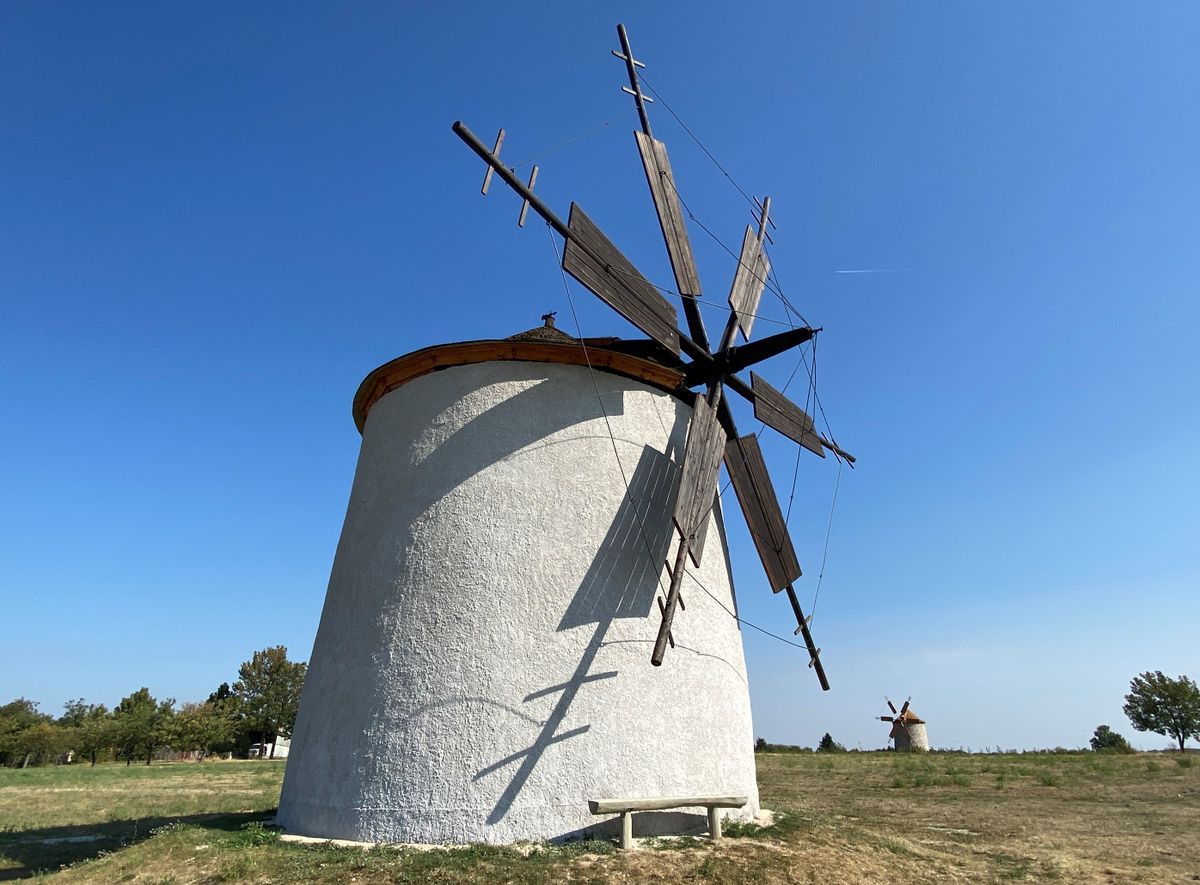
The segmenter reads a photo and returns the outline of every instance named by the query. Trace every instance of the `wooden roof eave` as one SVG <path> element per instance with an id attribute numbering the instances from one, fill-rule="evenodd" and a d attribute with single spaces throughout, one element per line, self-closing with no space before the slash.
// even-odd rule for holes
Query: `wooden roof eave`
<path id="1" fill-rule="evenodd" d="M 535 341 L 483 340 L 430 346 L 394 359 L 370 372 L 360 385 L 353 400 L 352 413 L 357 429 L 362 433 L 370 410 L 384 395 L 423 375 L 451 367 L 495 361 L 545 362 L 586 366 L 631 378 L 678 396 L 683 389 L 683 372 L 650 360 L 613 350 L 591 346 L 586 348 L 576 343 L 560 343 Z"/>

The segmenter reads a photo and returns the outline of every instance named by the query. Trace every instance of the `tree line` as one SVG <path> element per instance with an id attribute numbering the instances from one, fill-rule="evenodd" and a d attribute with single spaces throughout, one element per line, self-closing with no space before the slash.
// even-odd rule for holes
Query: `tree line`
<path id="1" fill-rule="evenodd" d="M 60 717 L 40 712 L 36 702 L 20 697 L 0 707 L 0 765 L 14 767 L 41 765 L 74 758 L 91 762 L 112 759 L 149 764 L 164 749 L 193 755 L 199 762 L 212 753 L 247 752 L 253 743 L 270 744 L 274 756 L 275 738 L 292 734 L 307 663 L 288 661 L 286 646 L 276 646 L 254 652 L 250 660 L 241 663 L 235 683 L 223 683 L 203 702 L 187 702 L 177 707 L 174 698 L 158 699 L 144 686 L 124 697 L 111 711 L 103 704 L 91 704 L 82 698 L 67 702 Z"/>

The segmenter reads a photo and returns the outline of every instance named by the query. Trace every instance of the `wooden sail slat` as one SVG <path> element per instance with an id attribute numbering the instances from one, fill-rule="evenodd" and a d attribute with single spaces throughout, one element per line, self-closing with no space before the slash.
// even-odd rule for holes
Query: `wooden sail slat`
<path id="1" fill-rule="evenodd" d="M 677 528 L 687 543 L 690 557 L 696 566 L 700 564 L 709 521 L 714 504 L 720 459 L 725 445 L 725 434 L 718 421 L 716 412 L 702 396 L 697 396 L 686 445 L 680 485 L 673 518 Z"/>
<path id="2" fill-rule="evenodd" d="M 755 417 L 824 459 L 824 449 L 812 419 L 807 413 L 759 376 L 752 372 L 751 377 Z"/>
<path id="3" fill-rule="evenodd" d="M 665 145 L 660 141 L 642 132 L 634 132 L 635 137 L 652 196 L 679 293 L 686 296 L 699 296 L 702 291 L 681 207 Z"/>
<path id="4" fill-rule="evenodd" d="M 676 354 L 681 353 L 675 308 L 642 276 L 632 264 L 577 205 L 572 203 L 568 225 L 570 232 L 563 254 L 562 267 L 582 284 L 656 341 Z M 599 263 L 588 254 L 589 250 L 597 255 L 603 263 Z"/>
<path id="5" fill-rule="evenodd" d="M 773 592 L 778 592 L 791 584 L 801 575 L 801 569 L 756 437 L 752 434 L 729 441 L 725 448 L 725 461 L 734 489 Z"/>
<path id="6" fill-rule="evenodd" d="M 770 269 L 770 264 L 759 239 L 751 227 L 747 226 L 745 232 L 738 263 L 728 299 L 730 305 L 736 314 L 739 328 L 745 338 L 749 340 L 751 332 L 763 291 Z"/>

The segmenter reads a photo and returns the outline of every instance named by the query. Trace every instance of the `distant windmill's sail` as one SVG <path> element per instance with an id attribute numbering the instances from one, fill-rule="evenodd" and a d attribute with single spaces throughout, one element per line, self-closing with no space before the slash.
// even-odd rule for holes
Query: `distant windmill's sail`
<path id="1" fill-rule="evenodd" d="M 751 377 L 754 400 L 754 409 L 755 417 L 819 456 L 825 457 L 820 437 L 810 416 L 780 392 L 755 373 L 751 372 Z"/>
<path id="2" fill-rule="evenodd" d="M 680 486 L 673 519 L 678 530 L 689 546 L 689 554 L 696 567 L 700 565 L 709 520 L 714 504 L 720 459 L 725 445 L 725 435 L 717 418 L 716 410 L 710 407 L 703 396 L 697 396 L 686 444 Z"/>
<path id="3" fill-rule="evenodd" d="M 675 308 L 654 288 L 578 206 L 572 202 L 568 225 L 571 234 L 564 249 L 562 267 L 576 279 L 653 339 L 676 354 L 680 353 L 679 335 Z M 580 246 L 580 241 L 604 262 L 599 264 Z"/>
<path id="4" fill-rule="evenodd" d="M 635 136 L 674 273 L 679 293 L 685 296 L 697 296 L 701 294 L 701 287 L 681 207 L 665 145 L 660 141 L 642 132 L 634 132 Z"/>
<path id="5" fill-rule="evenodd" d="M 736 494 L 773 591 L 777 592 L 791 585 L 802 573 L 756 437 L 751 434 L 727 442 L 725 450 L 725 462 Z"/>
<path id="6" fill-rule="evenodd" d="M 737 317 L 738 326 L 746 340 L 750 339 L 751 331 L 761 298 L 770 270 L 770 263 L 762 247 L 762 243 L 751 227 L 747 225 L 738 264 L 728 300 Z"/>

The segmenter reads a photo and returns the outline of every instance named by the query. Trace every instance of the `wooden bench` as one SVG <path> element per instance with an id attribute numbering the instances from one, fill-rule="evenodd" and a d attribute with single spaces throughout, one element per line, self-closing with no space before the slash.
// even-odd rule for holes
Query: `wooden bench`
<path id="1" fill-rule="evenodd" d="M 625 800 L 619 799 L 597 800 L 589 800 L 588 804 L 592 815 L 611 814 L 621 814 L 621 849 L 633 848 L 632 813 L 636 811 L 651 811 L 666 810 L 684 807 L 706 807 L 708 811 L 708 819 L 710 838 L 717 841 L 722 838 L 719 808 L 739 808 L 747 804 L 748 797 L 692 797 Z"/>

